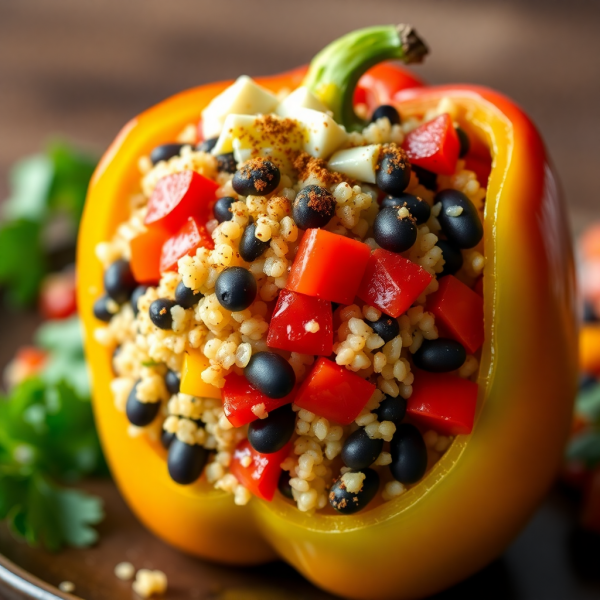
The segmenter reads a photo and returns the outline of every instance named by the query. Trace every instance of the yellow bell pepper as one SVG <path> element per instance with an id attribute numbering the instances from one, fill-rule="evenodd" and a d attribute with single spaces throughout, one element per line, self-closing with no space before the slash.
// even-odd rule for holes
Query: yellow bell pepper
<path id="1" fill-rule="evenodd" d="M 308 516 L 279 496 L 269 503 L 255 498 L 243 508 L 202 480 L 191 486 L 179 486 L 168 477 L 164 448 L 144 437 L 129 437 L 126 417 L 115 410 L 110 390 L 112 353 L 94 340 L 93 302 L 102 291 L 102 267 L 93 253 L 97 243 L 109 239 L 118 224 L 127 219 L 127 198 L 138 190 L 137 160 L 158 145 L 174 138 L 229 82 L 216 83 L 182 92 L 145 112 L 126 125 L 105 155 L 92 180 L 80 235 L 78 253 L 78 300 L 86 335 L 86 350 L 93 377 L 95 415 L 112 473 L 127 502 L 147 527 L 172 545 L 200 557 L 229 564 L 251 565 L 282 557 L 316 585 L 349 598 L 366 599 L 416 598 L 434 593 L 480 569 L 504 550 L 537 507 L 555 476 L 570 425 L 572 404 L 577 384 L 577 342 L 571 245 L 559 189 L 540 136 L 526 115 L 507 98 L 488 89 L 463 85 L 401 89 L 405 81 L 415 79 L 396 65 L 378 65 L 364 81 L 393 98 L 403 117 L 419 116 L 448 97 L 457 109 L 455 117 L 474 143 L 490 151 L 492 168 L 487 188 L 484 229 L 486 267 L 483 288 L 485 303 L 485 341 L 481 357 L 478 406 L 473 433 L 458 437 L 422 481 L 396 499 L 351 516 L 315 514 Z M 377 38 L 385 48 L 376 57 L 353 66 L 349 85 L 351 93 L 360 74 L 375 62 L 401 55 L 397 47 L 391 53 L 389 29 Z M 298 86 L 304 73 L 299 71 L 256 81 L 274 92 Z M 322 100 L 332 102 L 332 87 L 315 80 L 314 68 L 307 79 L 312 88 L 326 90 Z M 348 100 L 348 93 L 333 111 L 343 116 Z"/>

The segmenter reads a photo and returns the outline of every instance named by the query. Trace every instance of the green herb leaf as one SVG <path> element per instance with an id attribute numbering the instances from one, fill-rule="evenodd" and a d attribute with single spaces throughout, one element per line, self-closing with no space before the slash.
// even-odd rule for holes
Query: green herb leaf
<path id="1" fill-rule="evenodd" d="M 100 522 L 103 518 L 102 501 L 97 498 L 76 490 L 66 489 L 58 486 L 42 475 L 34 474 L 27 480 L 26 501 L 15 505 L 8 514 L 10 528 L 17 535 L 26 539 L 29 544 L 35 546 L 42 544 L 49 550 L 55 551 L 66 545 L 77 547 L 89 546 L 97 541 L 98 534 L 91 526 Z"/>
<path id="2" fill-rule="evenodd" d="M 32 221 L 40 221 L 47 215 L 47 201 L 54 176 L 54 168 L 53 161 L 47 156 L 41 154 L 28 157 L 16 163 L 12 168 L 9 175 L 9 180 L 12 193 L 3 206 L 3 212 L 5 217 L 10 220 L 26 219 Z"/>
<path id="3" fill-rule="evenodd" d="M 593 468 L 600 463 L 600 431 L 591 431 L 579 435 L 571 440 L 567 448 L 567 459 L 582 462 L 589 468 Z"/>
<path id="4" fill-rule="evenodd" d="M 10 221 L 0 225 L 0 283 L 8 288 L 8 298 L 10 302 L 21 305 L 28 304 L 35 300 L 42 279 L 46 272 L 46 258 L 40 242 L 41 228 L 38 222 L 22 219 Z"/>
<path id="5" fill-rule="evenodd" d="M 591 422 L 594 422 L 600 424 L 600 384 L 596 384 L 579 392 L 576 401 L 576 413 L 581 415 Z"/>

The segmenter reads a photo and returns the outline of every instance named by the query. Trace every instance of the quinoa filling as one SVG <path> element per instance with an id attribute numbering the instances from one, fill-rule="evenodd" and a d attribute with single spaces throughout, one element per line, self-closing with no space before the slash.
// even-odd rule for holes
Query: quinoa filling
<path id="1" fill-rule="evenodd" d="M 201 140 L 195 122 L 185 127 L 176 141 L 169 140 L 139 160 L 140 190 L 131 197 L 130 217 L 96 251 L 105 271 L 105 292 L 93 309 L 99 321 L 94 338 L 112 353 L 114 409 L 127 413 L 130 434 L 161 442 L 171 478 L 182 486 L 201 480 L 232 495 L 234 503 L 244 505 L 255 496 L 268 500 L 279 494 L 304 512 L 329 511 L 350 514 L 396 498 L 418 483 L 447 450 L 457 434 L 468 433 L 475 410 L 480 347 L 483 340 L 481 281 L 484 265 L 482 230 L 485 189 L 460 157 L 450 175 L 437 174 L 411 163 L 409 140 L 422 128 L 445 119 L 455 128 L 456 107 L 446 98 L 437 107 L 418 117 L 403 118 L 392 106 L 360 132 L 341 131 L 332 151 L 307 147 L 301 121 L 276 111 L 226 120 L 218 137 Z M 453 309 L 452 299 L 460 297 L 474 307 L 468 321 Z M 461 155 L 469 137 L 460 129 Z M 432 399 L 441 405 L 427 412 L 423 407 Z M 277 97 L 280 106 L 294 94 Z M 356 109 L 366 117 L 365 105 Z"/>

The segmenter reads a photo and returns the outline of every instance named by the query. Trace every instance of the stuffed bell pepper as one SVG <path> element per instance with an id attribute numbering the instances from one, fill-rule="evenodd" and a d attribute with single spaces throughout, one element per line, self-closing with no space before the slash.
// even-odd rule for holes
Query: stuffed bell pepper
<path id="1" fill-rule="evenodd" d="M 410 598 L 428 595 L 465 577 L 498 556 L 526 521 L 554 478 L 568 430 L 577 376 L 576 330 L 570 242 L 557 184 L 538 133 L 523 112 L 508 99 L 488 89 L 464 85 L 428 87 L 390 59 L 419 63 L 428 50 L 410 26 L 384 26 L 355 31 L 330 44 L 305 68 L 272 78 L 235 80 L 196 88 L 168 99 L 128 123 L 101 161 L 90 188 L 78 250 L 79 298 L 93 380 L 95 412 L 107 457 L 122 493 L 141 520 L 161 538 L 194 555 L 231 564 L 257 564 L 281 557 L 318 585 L 337 594 L 359 599 Z"/>

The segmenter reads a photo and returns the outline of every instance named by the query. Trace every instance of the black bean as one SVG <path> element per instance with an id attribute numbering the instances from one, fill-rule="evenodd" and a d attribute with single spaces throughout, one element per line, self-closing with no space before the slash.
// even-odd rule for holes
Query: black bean
<path id="1" fill-rule="evenodd" d="M 290 485 L 290 480 L 291 478 L 289 472 L 285 471 L 282 471 L 278 482 L 278 488 L 281 494 L 288 499 L 293 500 L 293 496 L 292 489 Z"/>
<path id="2" fill-rule="evenodd" d="M 429 219 L 431 210 L 429 204 L 417 196 L 407 193 L 403 193 L 396 197 L 388 196 L 381 201 L 381 208 L 396 207 L 400 207 L 405 206 L 409 211 L 416 221 L 417 225 L 423 224 Z"/>
<path id="3" fill-rule="evenodd" d="M 217 167 L 218 171 L 222 172 L 231 173 L 235 173 L 237 169 L 237 163 L 232 152 L 224 154 L 217 155 Z"/>
<path id="4" fill-rule="evenodd" d="M 461 367 L 464 363 L 466 359 L 466 352 L 464 347 L 458 342 L 454 340 L 445 338 L 440 338 L 432 340 L 423 340 L 421 346 L 413 355 L 413 360 L 416 366 L 423 370 L 431 372 L 446 372 L 453 371 Z"/>
<path id="5" fill-rule="evenodd" d="M 222 197 L 217 200 L 213 208 L 213 212 L 215 217 L 219 223 L 232 220 L 233 216 L 231 206 L 236 200 L 234 197 Z"/>
<path id="6" fill-rule="evenodd" d="M 373 227 L 374 238 L 378 245 L 389 251 L 398 253 L 406 251 L 413 246 L 417 238 L 417 229 L 414 218 L 409 217 L 399 217 L 399 207 L 388 207 L 382 209 L 377 215 L 374 222 Z"/>
<path id="7" fill-rule="evenodd" d="M 414 425 L 406 423 L 400 423 L 397 427 L 390 446 L 392 461 L 390 465 L 390 469 L 392 474 L 395 479 L 405 484 L 414 483 L 421 479 L 425 472 L 427 467 L 427 449 L 421 433 Z"/>
<path id="8" fill-rule="evenodd" d="M 300 190 L 293 203 L 293 217 L 296 224 L 300 229 L 317 228 L 325 227 L 335 214 L 336 202 L 332 194 L 324 188 L 316 185 L 309 185 Z"/>
<path id="9" fill-rule="evenodd" d="M 104 273 L 104 288 L 109 297 L 119 304 L 122 304 L 128 301 L 137 285 L 130 268 L 129 262 L 123 259 L 119 259 L 111 264 Z"/>
<path id="10" fill-rule="evenodd" d="M 138 384 L 136 383 L 129 395 L 126 404 L 126 415 L 129 421 L 135 426 L 142 427 L 150 424 L 156 417 L 159 411 L 161 404 L 160 402 L 142 402 L 137 399 L 137 388 Z"/>
<path id="11" fill-rule="evenodd" d="M 414 171 L 418 178 L 420 184 L 427 189 L 431 191 L 437 191 L 437 174 L 416 165 L 411 165 L 412 170 Z"/>
<path id="12" fill-rule="evenodd" d="M 470 140 L 468 136 L 464 130 L 459 127 L 455 128 L 459 141 L 460 145 L 459 158 L 462 158 L 467 155 L 470 149 Z"/>
<path id="13" fill-rule="evenodd" d="M 440 224 L 443 232 L 450 241 L 460 248 L 464 249 L 476 246 L 483 237 L 483 227 L 477 210 L 469 198 L 460 191 L 452 189 L 446 189 L 439 192 L 435 197 L 434 203 L 440 202 L 442 206 L 438 218 Z M 457 216 L 451 216 L 446 212 L 454 207 L 458 207 L 462 208 L 462 212 Z"/>
<path id="14" fill-rule="evenodd" d="M 138 304 L 139 299 L 145 294 L 149 287 L 144 285 L 138 285 L 134 290 L 131 296 L 130 301 L 134 316 L 137 316 L 139 311 Z"/>
<path id="15" fill-rule="evenodd" d="M 109 312 L 108 305 L 110 298 L 106 295 L 99 297 L 94 303 L 93 308 L 93 313 L 96 318 L 104 322 L 109 322 L 113 316 L 113 313 Z"/>
<path id="16" fill-rule="evenodd" d="M 247 262 L 252 262 L 261 256 L 271 244 L 269 242 L 265 242 L 256 237 L 255 233 L 256 231 L 256 227 L 254 223 L 249 223 L 244 230 L 239 243 L 239 252 L 241 257 Z"/>
<path id="17" fill-rule="evenodd" d="M 151 151 L 150 158 L 153 165 L 155 165 L 161 161 L 167 161 L 171 158 L 180 154 L 181 150 L 185 144 L 175 143 L 168 143 L 156 147 Z"/>
<path id="18" fill-rule="evenodd" d="M 149 316 L 154 325 L 162 329 L 167 330 L 172 329 L 172 319 L 171 310 L 176 304 L 174 301 L 163 298 L 159 298 L 151 303 L 149 310 Z"/>
<path id="19" fill-rule="evenodd" d="M 202 152 L 210 153 L 215 146 L 218 140 L 218 137 L 214 137 L 201 142 L 196 146 L 196 150 Z"/>
<path id="20" fill-rule="evenodd" d="M 378 421 L 390 421 L 396 424 L 400 423 L 404 418 L 406 413 L 407 403 L 405 399 L 399 396 L 396 398 L 386 395 L 375 412 L 378 416 Z"/>
<path id="21" fill-rule="evenodd" d="M 441 272 L 436 275 L 438 279 L 447 275 L 451 275 L 457 272 L 463 266 L 463 256 L 461 250 L 452 243 L 446 240 L 439 240 L 436 244 L 442 251 L 442 255 L 444 259 L 445 263 Z"/>
<path id="22" fill-rule="evenodd" d="M 173 441 L 176 437 L 176 433 L 171 433 L 165 430 L 163 430 L 161 434 L 161 442 L 162 446 L 166 449 L 170 449 L 169 448 Z"/>
<path id="23" fill-rule="evenodd" d="M 583 308 L 583 322 L 588 323 L 595 322 L 599 320 L 598 316 L 594 307 L 592 303 L 585 300 Z"/>
<path id="24" fill-rule="evenodd" d="M 365 508 L 370 501 L 375 497 L 379 488 L 379 476 L 377 472 L 372 469 L 366 469 L 362 471 L 366 476 L 359 492 L 348 492 L 340 476 L 334 483 L 329 494 L 329 503 L 335 510 L 342 514 L 353 514 Z"/>
<path id="25" fill-rule="evenodd" d="M 176 288 L 175 293 L 175 302 L 179 305 L 186 309 L 192 308 L 194 306 L 204 297 L 204 295 L 189 288 L 181 281 Z"/>
<path id="26" fill-rule="evenodd" d="M 282 398 L 288 395 L 293 390 L 296 380 L 294 371 L 288 361 L 278 354 L 266 351 L 262 351 L 253 355 L 244 370 L 244 374 L 251 385 L 262 393 L 270 398 Z"/>
<path id="27" fill-rule="evenodd" d="M 167 390 L 171 395 L 178 394 L 180 390 L 180 382 L 181 384 L 180 376 L 175 372 L 169 369 L 165 376 L 165 383 Z"/>
<path id="28" fill-rule="evenodd" d="M 384 151 L 379 161 L 379 167 L 376 174 L 376 182 L 378 187 L 384 192 L 393 196 L 396 196 L 404 192 L 410 181 L 411 167 L 405 155 L 398 150 L 392 151 Z"/>
<path id="29" fill-rule="evenodd" d="M 228 310 L 236 312 L 244 310 L 250 306 L 255 300 L 257 291 L 257 284 L 255 278 L 248 270 L 242 267 L 235 266 L 227 268 L 218 276 L 215 285 L 215 293 L 218 300 L 221 305 Z"/>
<path id="30" fill-rule="evenodd" d="M 367 434 L 364 428 L 360 428 L 348 436 L 343 446 L 341 453 L 342 460 L 346 466 L 354 470 L 362 470 L 367 468 L 377 459 L 383 448 L 383 439 L 371 439 Z"/>
<path id="31" fill-rule="evenodd" d="M 389 342 L 394 338 L 399 335 L 400 328 L 397 320 L 383 313 L 382 313 L 380 318 L 376 321 L 366 321 L 376 334 L 380 336 L 385 342 Z"/>
<path id="32" fill-rule="evenodd" d="M 232 186 L 237 193 L 244 196 L 253 195 L 264 196 L 275 190 L 278 186 L 280 181 L 280 172 L 276 165 L 269 161 L 262 158 L 256 158 L 248 161 L 239 169 L 236 171 L 232 180 Z"/>
<path id="33" fill-rule="evenodd" d="M 250 423 L 248 430 L 248 439 L 251 445 L 256 451 L 264 454 L 268 454 L 276 452 L 285 446 L 292 436 L 295 428 L 296 414 L 292 409 L 290 403 L 271 411 L 265 419 L 258 419 Z"/>
<path id="34" fill-rule="evenodd" d="M 380 105 L 373 113 L 371 118 L 371 122 L 374 122 L 379 119 L 384 117 L 388 119 L 392 125 L 401 123 L 401 119 L 399 114 L 396 108 L 390 105 Z"/>
<path id="35" fill-rule="evenodd" d="M 171 479 L 177 483 L 184 485 L 190 484 L 194 482 L 201 476 L 209 456 L 209 451 L 205 448 L 197 444 L 191 445 L 181 441 L 176 438 L 171 443 L 168 454 L 168 471 Z"/>

